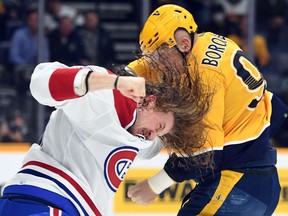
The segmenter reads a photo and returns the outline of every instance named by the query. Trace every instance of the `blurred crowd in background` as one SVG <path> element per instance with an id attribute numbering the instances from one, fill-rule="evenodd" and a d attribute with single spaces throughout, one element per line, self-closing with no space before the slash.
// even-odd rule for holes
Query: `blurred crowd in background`
<path id="1" fill-rule="evenodd" d="M 68 65 L 98 65 L 113 70 L 113 65 L 125 64 L 135 59 L 133 52 L 139 49 L 138 44 L 138 36 L 142 26 L 141 19 L 143 12 L 141 5 L 141 0 L 105 0 L 91 1 L 45 0 L 45 13 L 42 17 L 45 29 L 45 37 L 42 45 L 43 61 L 58 61 Z M 0 134 L 0 142 L 37 142 L 38 137 L 36 133 L 37 127 L 37 103 L 31 96 L 29 90 L 29 81 L 34 68 L 39 61 L 38 52 L 38 27 L 39 17 L 37 0 L 0 0 Z M 255 0 L 255 32 L 253 40 L 254 61 L 268 82 L 268 88 L 288 103 L 288 37 L 288 0 Z M 186 8 L 193 14 L 198 26 L 198 32 L 210 31 L 233 39 L 244 51 L 248 52 L 248 0 L 150 0 L 150 12 L 160 5 L 170 3 L 177 4 Z M 275 146 L 288 147 L 288 122 L 271 141 Z M 47 118 L 53 109 L 46 107 L 45 111 Z M 45 117 L 43 121 L 48 121 Z"/>

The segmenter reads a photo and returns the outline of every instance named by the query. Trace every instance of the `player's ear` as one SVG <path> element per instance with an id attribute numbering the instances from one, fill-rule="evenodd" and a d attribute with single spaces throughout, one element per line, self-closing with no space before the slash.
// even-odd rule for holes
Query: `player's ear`
<path id="1" fill-rule="evenodd" d="M 181 29 L 180 29 L 176 30 L 176 31 L 174 35 L 177 45 L 178 49 L 182 52 L 189 52 L 191 47 L 191 41 L 189 33 L 185 30 Z"/>
<path id="2" fill-rule="evenodd" d="M 157 99 L 157 97 L 153 95 L 149 95 L 148 97 L 147 95 L 146 101 L 150 104 L 147 106 L 151 107 L 155 107 Z"/>
<path id="3" fill-rule="evenodd" d="M 182 52 L 189 52 L 191 47 L 191 43 L 189 39 L 190 38 L 184 37 L 183 37 L 180 42 L 178 46 L 179 50 Z"/>

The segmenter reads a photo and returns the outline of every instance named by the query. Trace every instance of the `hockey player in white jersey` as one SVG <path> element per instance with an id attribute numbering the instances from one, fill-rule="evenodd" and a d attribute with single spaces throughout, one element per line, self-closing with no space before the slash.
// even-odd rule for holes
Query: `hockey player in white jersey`
<path id="1" fill-rule="evenodd" d="M 190 113 L 186 113 L 187 106 L 191 106 L 191 100 L 197 100 L 197 94 L 192 94 L 191 87 L 198 85 L 196 81 L 191 85 L 191 78 L 181 78 L 174 73 L 173 78 L 166 78 L 162 84 L 148 83 L 143 77 L 119 76 L 104 68 L 95 66 L 81 66 L 69 67 L 58 62 L 40 63 L 32 74 L 30 87 L 33 97 L 41 104 L 57 108 L 52 114 L 39 144 L 33 144 L 24 160 L 23 165 L 19 171 L 5 186 L 0 202 L 0 215 L 19 216 L 34 215 L 90 215 L 107 215 L 108 204 L 136 156 L 146 158 L 154 157 L 164 145 L 158 137 L 165 139 L 165 143 L 176 145 L 187 140 L 184 136 L 189 136 L 181 125 L 191 125 L 203 117 L 209 105 L 208 101 L 201 103 L 200 99 L 194 110 L 194 120 Z"/>

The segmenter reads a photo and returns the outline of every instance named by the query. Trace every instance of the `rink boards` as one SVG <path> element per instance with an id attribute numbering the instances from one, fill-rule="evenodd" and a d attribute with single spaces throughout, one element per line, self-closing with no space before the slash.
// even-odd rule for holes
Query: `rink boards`
<path id="1" fill-rule="evenodd" d="M 165 162 L 167 158 L 167 154 L 163 152 L 151 160 L 148 161 L 136 160 L 133 164 L 119 188 L 114 199 L 109 216 L 137 215 L 146 216 L 146 215 L 153 216 L 163 216 L 161 215 L 169 216 L 175 215 L 181 203 L 182 198 L 193 188 L 194 183 L 191 181 L 184 182 L 180 184 L 175 184 L 165 191 L 153 202 L 149 205 L 144 207 L 132 203 L 127 196 L 127 191 L 129 187 L 137 182 L 148 178 L 158 172 Z M 5 145 L 0 144 L 0 184 L 2 184 L 15 174 L 21 165 L 21 162 L 25 155 L 29 147 L 29 144 L 13 144 Z M 276 210 L 275 215 L 280 216 L 288 215 L 288 149 L 277 149 L 278 153 L 278 164 L 277 164 L 281 186 L 282 187 L 280 201 Z"/>

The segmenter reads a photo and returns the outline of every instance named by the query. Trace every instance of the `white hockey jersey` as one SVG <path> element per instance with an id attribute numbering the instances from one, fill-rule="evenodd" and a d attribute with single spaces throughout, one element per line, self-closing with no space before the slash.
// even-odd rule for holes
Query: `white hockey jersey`
<path id="1" fill-rule="evenodd" d="M 127 130 L 134 122 L 136 118 L 136 102 L 124 97 L 118 90 L 101 90 L 89 93 L 82 97 L 74 95 L 73 84 L 75 76 L 81 67 L 69 67 L 57 62 L 39 64 L 35 69 L 32 76 L 30 86 L 31 92 L 35 99 L 42 104 L 55 107 L 57 109 L 52 113 L 42 138 L 42 144 L 33 144 L 25 158 L 21 169 L 12 180 L 7 183 L 6 188 L 12 187 L 16 185 L 29 185 L 39 187 L 58 194 L 69 199 L 77 209 L 80 215 L 106 215 L 108 204 L 119 186 L 132 162 L 139 152 L 145 158 L 151 157 L 159 152 L 162 146 L 160 142 L 145 141 L 130 134 Z M 112 73 L 103 67 L 89 66 L 92 71 L 99 73 Z M 42 198 L 40 193 L 32 195 Z"/>

